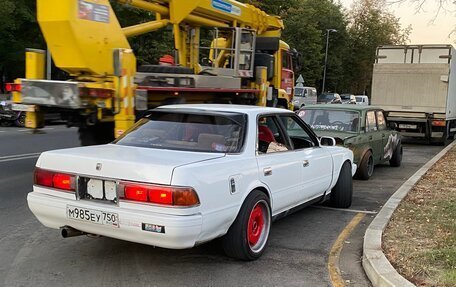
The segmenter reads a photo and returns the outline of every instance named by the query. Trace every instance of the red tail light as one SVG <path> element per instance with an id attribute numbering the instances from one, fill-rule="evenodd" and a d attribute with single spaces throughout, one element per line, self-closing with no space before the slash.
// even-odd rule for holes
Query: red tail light
<path id="1" fill-rule="evenodd" d="M 110 98 L 114 96 L 114 90 L 109 89 L 95 88 L 81 88 L 80 91 L 81 96 L 88 96 L 96 98 Z"/>
<path id="2" fill-rule="evenodd" d="M 21 90 L 21 84 L 15 83 L 6 83 L 5 86 L 5 90 L 9 92 L 20 92 Z"/>
<path id="3" fill-rule="evenodd" d="M 50 171 L 45 170 L 37 168 L 36 167 L 34 174 L 34 182 L 37 186 L 38 185 L 49 187 L 53 187 L 53 173 Z"/>
<path id="4" fill-rule="evenodd" d="M 125 186 L 124 195 L 125 193 L 125 198 L 130 200 L 146 202 L 148 201 L 148 189 L 145 187 L 138 185 L 132 185 L 130 186 Z"/>
<path id="5" fill-rule="evenodd" d="M 124 195 L 123 199 L 138 201 L 171 206 L 194 206 L 199 204 L 199 199 L 194 189 L 187 187 L 175 187 L 155 185 L 145 184 L 127 183 L 123 183 L 124 187 Z"/>
<path id="6" fill-rule="evenodd" d="M 433 120 L 432 122 L 432 126 L 436 126 L 445 127 L 446 125 L 446 124 L 445 120 Z"/>
<path id="7" fill-rule="evenodd" d="M 38 168 L 35 168 L 34 177 L 34 184 L 36 185 L 54 188 L 69 191 L 75 191 L 75 185 L 76 179 L 74 175 L 67 174 L 50 171 Z"/>
<path id="8" fill-rule="evenodd" d="M 54 188 L 66 190 L 74 190 L 74 185 L 75 187 L 74 181 L 75 177 L 71 175 L 66 174 L 56 173 L 53 177 L 53 184 Z"/>

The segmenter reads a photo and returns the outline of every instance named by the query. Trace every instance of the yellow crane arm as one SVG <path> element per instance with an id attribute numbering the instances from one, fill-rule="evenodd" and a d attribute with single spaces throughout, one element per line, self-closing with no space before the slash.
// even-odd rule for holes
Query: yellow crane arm
<path id="1" fill-rule="evenodd" d="M 163 17 L 169 17 L 171 24 L 179 24 L 182 22 L 189 22 L 203 26 L 220 27 L 232 27 L 237 25 L 254 29 L 260 35 L 267 31 L 279 31 L 284 28 L 282 20 L 275 16 L 271 16 L 254 6 L 231 0 L 196 0 L 192 1 L 184 0 L 165 0 L 158 2 L 153 2 L 142 0 L 116 0 L 120 3 L 127 4 L 142 9 L 160 14 Z"/>
<path id="2" fill-rule="evenodd" d="M 47 44 L 51 51 L 54 61 L 57 66 L 73 75 L 86 75 L 98 77 L 113 75 L 113 50 L 119 48 L 130 49 L 127 37 L 133 36 L 157 30 L 169 24 L 173 25 L 176 49 L 183 51 L 184 39 L 179 30 L 179 25 L 186 23 L 191 26 L 228 27 L 238 27 L 254 29 L 259 36 L 265 35 L 279 37 L 283 27 L 282 21 L 277 17 L 269 15 L 254 6 L 231 0 L 159 0 L 155 1 L 135 0 L 116 0 L 120 3 L 125 4 L 158 14 L 156 20 L 128 27 L 121 27 L 108 0 L 37 0 L 37 18 Z"/>

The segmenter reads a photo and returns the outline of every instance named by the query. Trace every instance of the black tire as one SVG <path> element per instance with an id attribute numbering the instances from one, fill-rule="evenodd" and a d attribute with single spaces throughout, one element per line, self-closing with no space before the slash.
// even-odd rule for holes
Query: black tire
<path id="1" fill-rule="evenodd" d="M 336 184 L 333 188 L 330 195 L 330 205 L 337 208 L 347 208 L 351 206 L 352 201 L 353 187 L 353 183 L 351 171 L 351 166 L 349 162 L 345 162 L 342 167 L 339 176 L 338 180 Z"/>
<path id="2" fill-rule="evenodd" d="M 268 197 L 262 192 L 258 190 L 254 190 L 249 195 L 244 202 L 238 215 L 226 234 L 222 240 L 222 246 L 227 256 L 243 260 L 250 261 L 258 259 L 263 253 L 267 246 L 269 237 L 270 226 L 272 221 L 270 203 Z"/>
<path id="3" fill-rule="evenodd" d="M 399 167 L 401 164 L 403 153 L 403 148 L 401 144 L 401 142 L 399 142 L 396 147 L 393 154 L 391 160 L 390 158 L 389 162 L 392 167 Z"/>
<path id="4" fill-rule="evenodd" d="M 0 126 L 2 127 L 6 127 L 11 126 L 11 122 L 9 121 L 4 120 L 0 120 Z"/>
<path id="5" fill-rule="evenodd" d="M 355 176 L 358 179 L 367 180 L 371 177 L 373 173 L 374 167 L 373 155 L 371 151 L 369 149 L 364 155 L 358 166 Z"/>
<path id="6" fill-rule="evenodd" d="M 17 119 L 16 118 L 15 124 L 16 126 L 21 127 L 25 127 L 26 115 L 26 113 L 21 113 Z"/>
<path id="7" fill-rule="evenodd" d="M 92 126 L 80 127 L 78 131 L 79 137 L 80 142 L 81 146 L 97 145 L 102 144 L 106 144 L 112 142 L 114 139 L 114 123 L 98 123 Z"/>

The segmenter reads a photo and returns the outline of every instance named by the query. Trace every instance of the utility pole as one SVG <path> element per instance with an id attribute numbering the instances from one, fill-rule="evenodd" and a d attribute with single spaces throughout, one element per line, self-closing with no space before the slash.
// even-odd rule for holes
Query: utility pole
<path id="1" fill-rule="evenodd" d="M 324 70 L 323 80 L 322 89 L 321 93 L 325 92 L 326 72 L 327 66 L 328 51 L 329 41 L 329 36 L 330 32 L 337 32 L 337 30 L 335 29 L 327 29 L 326 32 L 326 49 L 325 53 Z"/>

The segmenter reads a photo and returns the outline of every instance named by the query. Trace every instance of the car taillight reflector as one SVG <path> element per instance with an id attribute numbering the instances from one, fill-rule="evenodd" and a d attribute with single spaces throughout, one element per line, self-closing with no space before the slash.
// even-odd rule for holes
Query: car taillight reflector
<path id="1" fill-rule="evenodd" d="M 124 186 L 124 195 L 123 199 L 138 201 L 171 206 L 194 206 L 199 204 L 199 199 L 194 189 L 187 187 L 174 187 L 155 185 L 146 184 L 126 183 L 122 183 Z"/>
<path id="2" fill-rule="evenodd" d="M 36 168 L 34 174 L 34 184 L 37 185 L 54 188 L 69 191 L 75 191 L 75 176 L 73 175 L 45 170 L 44 169 Z"/>
<path id="3" fill-rule="evenodd" d="M 109 89 L 97 88 L 81 88 L 80 91 L 81 96 L 88 96 L 98 98 L 110 98 L 114 96 L 114 90 Z"/>
<path id="4" fill-rule="evenodd" d="M 20 92 L 21 90 L 21 84 L 15 83 L 6 83 L 5 86 L 5 90 L 9 92 Z"/>
<path id="5" fill-rule="evenodd" d="M 432 126 L 436 126 L 445 127 L 446 125 L 446 124 L 445 120 L 433 120 L 432 122 Z"/>

